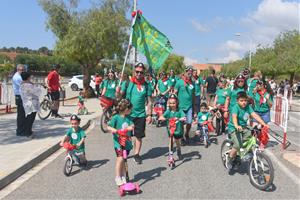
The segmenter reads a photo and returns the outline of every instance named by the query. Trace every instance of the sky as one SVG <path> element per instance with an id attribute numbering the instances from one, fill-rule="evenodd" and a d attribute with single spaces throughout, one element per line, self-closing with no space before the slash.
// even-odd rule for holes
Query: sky
<path id="1" fill-rule="evenodd" d="M 201 63 L 224 63 L 236 60 L 242 58 L 251 49 L 252 53 L 257 48 L 271 45 L 274 38 L 281 32 L 295 29 L 299 30 L 300 4 L 298 0 L 137 0 L 138 4 L 138 9 L 142 10 L 144 17 L 154 26 L 168 37 L 174 49 L 173 53 L 184 56 L 186 64 Z M 37 49 L 43 46 L 53 49 L 55 45 L 56 38 L 52 32 L 46 29 L 46 24 L 47 16 L 39 6 L 36 0 L 0 0 L 0 47 L 28 47 L 32 49 Z M 79 5 L 82 10 L 90 8 L 93 2 L 99 2 L 96 0 L 81 0 Z M 240 36 L 236 36 L 238 32 Z"/>

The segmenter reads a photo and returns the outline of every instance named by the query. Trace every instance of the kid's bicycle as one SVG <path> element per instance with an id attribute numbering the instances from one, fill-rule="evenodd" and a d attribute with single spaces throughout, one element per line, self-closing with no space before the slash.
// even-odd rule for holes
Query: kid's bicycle
<path id="1" fill-rule="evenodd" d="M 242 162 L 247 162 L 248 168 L 248 175 L 250 179 L 251 184 L 258 189 L 262 190 L 266 190 L 273 184 L 274 176 L 274 170 L 273 165 L 269 157 L 260 149 L 258 144 L 259 142 L 258 137 L 261 138 L 261 134 L 267 134 L 267 128 L 260 129 L 256 127 L 252 128 L 247 127 L 245 128 L 252 131 L 252 137 L 243 143 L 242 148 L 238 152 L 234 164 L 236 166 L 240 166 Z M 221 149 L 221 159 L 224 167 L 228 169 L 227 162 L 228 164 L 229 154 L 233 145 L 232 141 L 230 139 L 226 139 L 222 144 Z"/>
<path id="2" fill-rule="evenodd" d="M 73 166 L 80 166 L 79 157 L 75 154 L 74 150 L 76 149 L 76 145 L 73 145 L 68 142 L 65 142 L 63 145 L 63 146 L 67 151 L 65 159 L 65 163 L 64 165 L 63 172 L 66 176 L 70 176 L 70 175 L 72 171 Z"/>

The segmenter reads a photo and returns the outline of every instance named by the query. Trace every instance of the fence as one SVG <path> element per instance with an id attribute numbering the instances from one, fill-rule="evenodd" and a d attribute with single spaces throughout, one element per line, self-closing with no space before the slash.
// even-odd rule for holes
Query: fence
<path id="1" fill-rule="evenodd" d="M 11 104 L 12 90 L 9 85 L 5 82 L 1 82 L 3 83 L 0 83 L 0 105 L 5 105 L 5 112 L 7 113 L 11 112 Z"/>
<path id="2" fill-rule="evenodd" d="M 287 98 L 288 97 L 276 96 L 274 100 L 274 103 L 271 110 L 271 121 L 276 125 L 282 128 L 283 130 L 283 136 L 282 145 L 282 149 L 285 149 L 287 146 L 287 125 L 289 106 L 289 102 Z"/>

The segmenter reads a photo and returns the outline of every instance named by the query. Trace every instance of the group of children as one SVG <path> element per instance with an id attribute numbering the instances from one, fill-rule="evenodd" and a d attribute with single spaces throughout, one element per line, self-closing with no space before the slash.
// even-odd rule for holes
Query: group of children
<path id="1" fill-rule="evenodd" d="M 117 112 L 108 123 L 108 128 L 113 135 L 113 143 L 116 154 L 115 181 L 118 186 L 126 183 L 125 172 L 125 168 L 123 155 L 124 149 L 128 155 L 133 146 L 131 139 L 133 135 L 134 124 L 128 115 L 131 113 L 132 105 L 128 99 L 121 99 L 116 108 Z M 249 95 L 244 91 L 239 91 L 236 95 L 236 102 L 230 109 L 230 119 L 228 125 L 228 132 L 231 136 L 234 145 L 230 155 L 228 167 L 231 168 L 237 152 L 241 146 L 243 141 L 247 139 L 251 136 L 250 132 L 244 129 L 247 125 L 248 121 L 250 117 L 263 126 L 267 126 L 267 124 L 259 115 L 255 113 L 251 105 L 249 105 Z M 175 139 L 177 154 L 179 160 L 182 159 L 181 149 L 181 145 L 180 141 L 183 136 L 183 124 L 186 119 L 184 112 L 178 108 L 178 100 L 176 94 L 170 94 L 168 101 L 168 109 L 158 119 L 167 122 L 167 134 Z M 79 155 L 80 161 L 81 163 L 86 164 L 84 145 L 85 135 L 83 130 L 79 126 L 80 118 L 72 116 L 71 121 L 72 126 L 64 137 L 61 143 L 68 141 L 77 146 L 76 154 Z M 212 115 L 207 104 L 203 102 L 200 106 L 200 111 L 197 115 L 194 124 L 197 124 L 197 128 L 196 135 L 203 135 L 207 134 L 207 127 L 211 120 Z M 227 112 L 225 104 L 228 96 L 225 82 L 220 81 L 218 87 L 214 104 L 214 107 L 223 108 L 222 112 Z M 225 131 L 225 127 L 224 116 L 217 121 L 216 133 L 220 134 Z M 173 156 L 173 140 L 169 140 L 169 154 Z M 173 129 L 171 135 L 170 124 L 171 120 L 176 123 L 175 129 Z M 261 101 L 268 101 L 270 96 L 266 95 Z M 205 139 L 205 146 L 207 147 L 209 143 L 208 137 Z M 258 95 L 257 99 L 261 97 L 260 93 L 254 93 Z"/>

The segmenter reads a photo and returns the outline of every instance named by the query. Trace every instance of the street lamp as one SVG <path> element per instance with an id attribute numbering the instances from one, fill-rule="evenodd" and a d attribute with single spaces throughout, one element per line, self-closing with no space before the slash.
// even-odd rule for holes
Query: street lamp
<path id="1" fill-rule="evenodd" d="M 252 38 L 249 36 L 245 34 L 243 35 L 245 36 L 249 39 L 250 43 L 249 54 L 249 70 L 251 68 L 251 64 L 252 50 L 251 51 L 252 45 Z M 236 33 L 235 36 L 239 37 L 244 36 L 240 34 L 242 33 Z"/>

